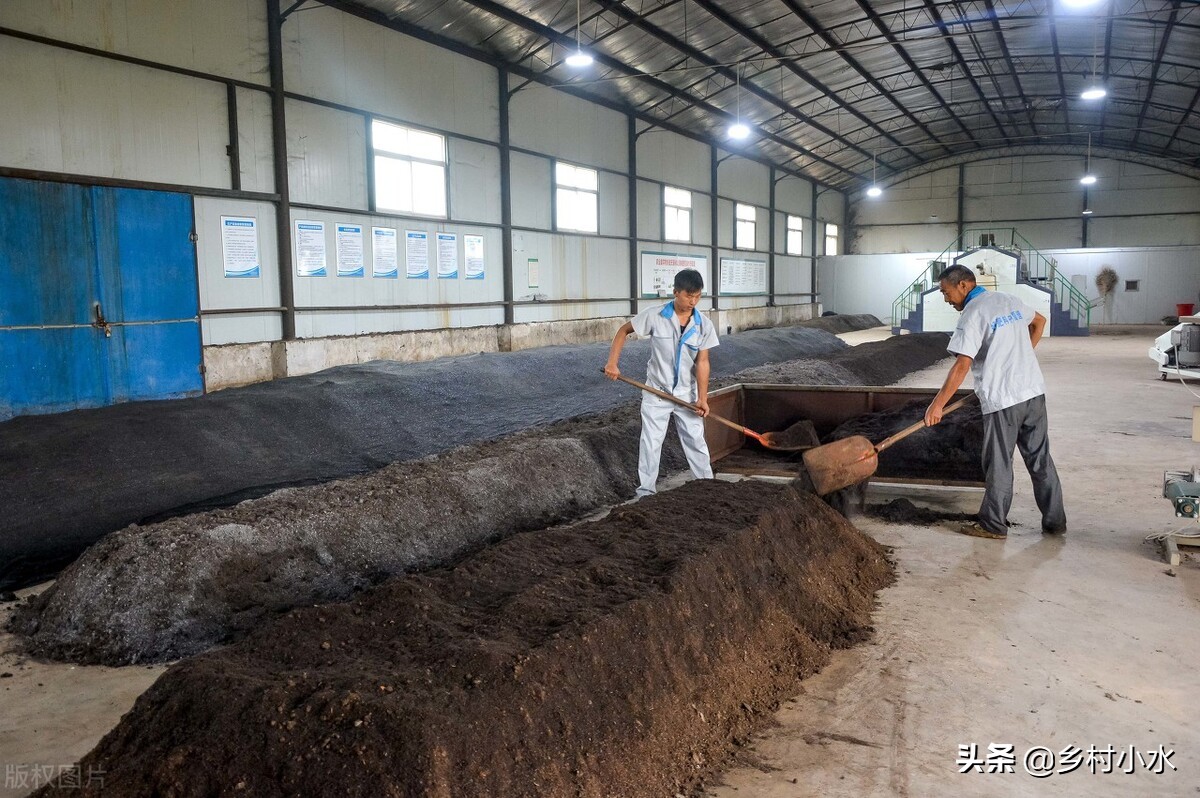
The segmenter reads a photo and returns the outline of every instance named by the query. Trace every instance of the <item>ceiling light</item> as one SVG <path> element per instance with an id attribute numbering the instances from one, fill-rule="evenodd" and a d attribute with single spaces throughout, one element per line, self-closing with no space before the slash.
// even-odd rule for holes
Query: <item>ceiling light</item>
<path id="1" fill-rule="evenodd" d="M 1101 0 L 1062 0 L 1062 4 L 1067 7 L 1074 8 L 1084 8 L 1101 2 Z"/>
<path id="2" fill-rule="evenodd" d="M 1080 98 L 1084 100 L 1093 100 L 1100 99 L 1106 96 L 1107 93 L 1104 87 L 1097 85 L 1093 85 L 1081 92 Z"/>
<path id="3" fill-rule="evenodd" d="M 738 140 L 743 140 L 749 137 L 750 133 L 750 130 L 748 126 L 739 121 L 736 122 L 728 128 L 727 133 L 730 138 Z"/>
<path id="4" fill-rule="evenodd" d="M 867 196 L 873 198 L 877 198 L 881 196 L 883 192 L 882 188 L 878 184 L 876 178 L 876 151 L 873 151 L 872 158 L 872 183 L 866 192 Z"/>
<path id="5" fill-rule="evenodd" d="M 1089 208 L 1085 208 L 1082 212 L 1083 215 L 1090 215 L 1094 212 Z"/>
<path id="6" fill-rule="evenodd" d="M 580 40 L 581 16 L 580 0 L 577 0 L 576 4 L 577 8 L 577 22 L 575 29 L 576 48 L 575 52 L 568 56 L 565 61 L 569 66 L 577 68 L 589 66 L 593 63 L 593 57 L 589 54 L 582 51 Z"/>
<path id="7" fill-rule="evenodd" d="M 1080 183 L 1086 186 L 1089 186 L 1096 183 L 1097 179 L 1091 172 L 1090 165 L 1090 157 L 1091 135 L 1089 132 L 1088 136 L 1087 151 L 1085 170 L 1085 175 L 1080 179 Z"/>

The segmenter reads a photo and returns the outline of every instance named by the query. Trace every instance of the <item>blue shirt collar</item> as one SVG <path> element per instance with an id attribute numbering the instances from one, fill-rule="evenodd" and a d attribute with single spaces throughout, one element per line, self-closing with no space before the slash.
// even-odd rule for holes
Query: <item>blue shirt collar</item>
<path id="1" fill-rule="evenodd" d="M 669 318 L 675 314 L 674 303 L 672 301 L 665 304 L 659 314 L 664 318 Z M 698 328 L 701 324 L 701 316 L 697 308 L 693 308 L 692 317 L 693 322 Z"/>
<path id="2" fill-rule="evenodd" d="M 964 309 L 970 301 L 978 295 L 985 292 L 986 288 L 977 285 L 973 290 L 969 292 L 963 302 Z"/>

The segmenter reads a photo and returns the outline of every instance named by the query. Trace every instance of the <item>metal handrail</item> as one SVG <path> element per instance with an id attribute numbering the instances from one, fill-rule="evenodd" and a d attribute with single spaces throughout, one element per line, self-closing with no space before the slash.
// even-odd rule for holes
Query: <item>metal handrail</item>
<path id="1" fill-rule="evenodd" d="M 937 281 L 937 273 L 950 260 L 950 254 L 965 251 L 967 241 L 982 240 L 981 236 L 988 236 L 992 246 L 1013 250 L 1020 252 L 1023 276 L 1033 283 L 1048 283 L 1054 299 L 1077 319 L 1082 319 L 1090 326 L 1091 301 L 1057 270 L 1057 261 L 1043 254 L 1014 227 L 978 227 L 965 229 L 953 240 L 943 250 L 892 303 L 892 327 L 899 327 L 904 318 L 918 306 L 917 297 Z"/>

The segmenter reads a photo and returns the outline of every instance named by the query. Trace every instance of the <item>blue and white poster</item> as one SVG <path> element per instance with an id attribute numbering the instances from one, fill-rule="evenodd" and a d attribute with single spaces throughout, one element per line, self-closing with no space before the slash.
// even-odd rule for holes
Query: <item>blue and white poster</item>
<path id="1" fill-rule="evenodd" d="M 335 226 L 335 237 L 337 264 L 337 276 L 342 277 L 364 277 L 363 229 L 361 225 L 340 223 Z"/>
<path id="2" fill-rule="evenodd" d="M 326 276 L 326 247 L 324 222 L 316 221 L 304 221 L 296 220 L 295 225 L 296 253 L 297 274 L 302 277 L 321 277 Z"/>
<path id="3" fill-rule="evenodd" d="M 406 230 L 406 258 L 407 278 L 412 279 L 429 279 L 429 269 L 428 234 L 423 231 Z"/>
<path id="4" fill-rule="evenodd" d="M 378 278 L 393 279 L 398 277 L 397 244 L 397 230 L 392 228 L 373 227 L 372 249 L 373 261 L 373 277 Z"/>
<path id="5" fill-rule="evenodd" d="M 438 279 L 458 279 L 458 259 L 457 234 L 437 233 Z"/>
<path id="6" fill-rule="evenodd" d="M 464 235 L 465 263 L 465 278 L 469 280 L 482 280 L 485 276 L 485 270 L 483 249 L 484 239 L 482 235 Z"/>
<path id="7" fill-rule="evenodd" d="M 260 276 L 260 264 L 256 218 L 252 217 L 241 217 L 221 216 L 222 249 L 225 278 L 256 278 Z"/>

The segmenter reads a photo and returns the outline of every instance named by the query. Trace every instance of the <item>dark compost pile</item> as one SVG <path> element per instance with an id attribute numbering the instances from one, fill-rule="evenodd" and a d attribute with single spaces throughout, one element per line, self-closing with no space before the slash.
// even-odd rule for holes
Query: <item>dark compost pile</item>
<path id="1" fill-rule="evenodd" d="M 875 593 L 893 578 L 882 549 L 817 499 L 785 485 L 701 481 L 615 510 L 603 520 L 510 537 L 450 567 L 397 578 L 341 604 L 295 610 L 230 646 L 173 666 L 80 764 L 104 771 L 103 796 L 315 795 L 486 798 L 557 796 L 659 798 L 690 789 L 714 772 L 779 703 L 827 662 L 830 651 L 866 640 Z M 63 789 L 63 795 L 99 795 L 100 789 Z"/>
<path id="2" fill-rule="evenodd" d="M 894 476 L 983 482 L 981 459 L 983 428 L 981 410 L 977 402 L 973 401 L 944 417 L 936 427 L 921 429 L 880 453 L 878 473 Z M 929 401 L 915 400 L 897 408 L 859 416 L 839 426 L 826 438 L 826 442 L 853 436 L 863 436 L 875 444 L 923 419 Z"/>
<path id="3" fill-rule="evenodd" d="M 233 504 L 283 487 L 310 485 L 371 471 L 393 462 L 412 460 L 566 419 L 608 411 L 630 401 L 632 389 L 617 390 L 601 375 L 608 344 L 591 344 L 483 354 L 412 363 L 382 361 L 332 368 L 315 374 L 230 389 L 195 398 L 125 404 L 44 416 L 22 416 L 0 424 L 0 589 L 31 585 L 54 574 L 102 536 L 125 526 Z M 713 378 L 725 377 L 751 366 L 849 349 L 825 327 L 863 329 L 881 324 L 874 316 L 837 316 L 792 327 L 757 330 L 724 337 L 713 358 Z M 643 378 L 649 342 L 632 341 L 621 364 L 630 376 Z"/>
<path id="4" fill-rule="evenodd" d="M 621 409 L 541 427 L 487 443 L 466 446 L 426 460 L 394 464 L 372 473 L 321 485 L 287 489 L 231 507 L 124 529 L 108 536 L 67 569 L 53 586 L 19 608 L 11 624 L 33 655 L 84 663 L 122 664 L 177 659 L 236 639 L 268 618 L 298 606 L 344 599 L 361 589 L 410 570 L 442 564 L 503 536 L 577 519 L 634 495 L 640 417 L 635 404 Z M 943 357 L 947 335 L 903 336 L 864 346 L 893 367 L 889 382 Z M 676 436 L 669 432 L 663 454 L 664 475 L 686 468 Z M 608 382 L 603 387 L 631 403 L 637 392 Z M 835 368 L 848 349 L 830 355 L 828 365 Z"/>

